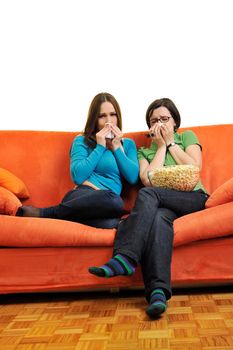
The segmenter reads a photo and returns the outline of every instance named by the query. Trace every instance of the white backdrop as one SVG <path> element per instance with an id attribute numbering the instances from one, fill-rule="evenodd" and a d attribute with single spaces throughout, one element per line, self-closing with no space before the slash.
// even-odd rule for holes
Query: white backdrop
<path id="1" fill-rule="evenodd" d="M 0 0 L 0 111 L 1 129 L 19 129 L 79 131 L 83 129 L 86 119 L 88 107 L 94 95 L 102 91 L 111 92 L 121 104 L 124 131 L 137 131 L 146 129 L 145 112 L 149 104 L 156 98 L 169 97 L 175 102 L 181 114 L 183 126 L 233 123 L 233 67 L 232 38 L 233 28 L 231 0 L 169 0 L 73 0 Z"/>

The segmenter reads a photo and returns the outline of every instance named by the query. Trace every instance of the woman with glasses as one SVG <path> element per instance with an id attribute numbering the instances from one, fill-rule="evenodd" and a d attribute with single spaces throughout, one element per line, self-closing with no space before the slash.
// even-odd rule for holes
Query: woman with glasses
<path id="1" fill-rule="evenodd" d="M 81 223 L 100 228 L 115 228 L 118 224 L 119 220 L 123 213 L 123 201 L 120 196 L 122 188 L 122 184 L 124 180 L 131 184 L 135 184 L 138 180 L 139 167 L 138 163 L 136 146 L 133 140 L 127 138 L 123 138 L 122 127 L 122 121 L 120 107 L 116 99 L 110 93 L 100 93 L 93 98 L 90 105 L 85 128 L 83 134 L 76 137 L 73 142 L 70 152 L 70 171 L 75 187 L 67 193 L 60 203 L 54 206 L 43 208 L 38 208 L 30 206 L 21 206 L 15 215 L 22 216 L 62 219 Z"/>
<path id="2" fill-rule="evenodd" d="M 119 224 L 114 245 L 113 258 L 105 264 L 99 267 L 90 267 L 89 272 L 100 277 L 112 277 L 120 275 L 131 276 L 140 263 L 144 281 L 146 298 L 149 304 L 146 311 L 151 318 L 156 318 L 167 309 L 167 300 L 171 298 L 172 293 L 171 286 L 171 263 L 173 240 L 173 222 L 176 218 L 204 209 L 208 196 L 200 181 L 192 191 L 186 192 L 158 187 L 152 187 L 148 178 L 148 172 L 156 168 L 171 165 L 191 164 L 202 168 L 202 151 L 201 146 L 195 134 L 191 130 L 178 134 L 177 131 L 180 125 L 180 115 L 174 103 L 169 98 L 162 98 L 151 103 L 146 113 L 146 120 L 152 142 L 149 148 L 142 147 L 138 151 L 138 156 L 140 167 L 140 178 L 145 187 L 140 190 L 132 212 L 126 219 Z"/>

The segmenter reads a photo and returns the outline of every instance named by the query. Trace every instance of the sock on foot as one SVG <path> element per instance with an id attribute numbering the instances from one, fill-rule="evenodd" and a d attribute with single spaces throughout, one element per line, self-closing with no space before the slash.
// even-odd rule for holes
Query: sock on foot
<path id="1" fill-rule="evenodd" d="M 88 269 L 90 273 L 100 277 L 113 277 L 121 275 L 128 275 L 128 276 L 132 275 L 135 271 L 136 264 L 133 263 L 131 259 L 127 258 L 123 255 L 122 254 L 118 254 L 115 256 L 109 261 L 105 264 L 99 267 L 91 267 Z"/>
<path id="2" fill-rule="evenodd" d="M 157 317 L 161 314 L 166 311 L 167 306 L 166 297 L 162 289 L 155 289 L 151 294 L 150 298 L 150 302 L 149 306 L 146 311 L 148 315 L 152 318 L 156 318 Z"/>
<path id="3" fill-rule="evenodd" d="M 40 217 L 40 208 L 34 207 L 30 205 L 28 206 L 23 206 L 19 207 L 16 213 L 16 216 L 29 217 Z"/>
<path id="4" fill-rule="evenodd" d="M 18 216 L 23 216 L 23 211 L 22 207 L 23 206 L 19 207 L 15 215 Z"/>

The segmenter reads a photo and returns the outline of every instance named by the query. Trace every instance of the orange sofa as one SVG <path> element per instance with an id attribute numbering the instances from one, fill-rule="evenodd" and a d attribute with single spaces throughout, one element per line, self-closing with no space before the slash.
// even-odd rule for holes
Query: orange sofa
<path id="1" fill-rule="evenodd" d="M 111 258 L 115 229 L 98 229 L 72 222 L 50 219 L 16 217 L 5 215 L 0 215 L 0 293 L 10 293 L 39 291 L 98 290 L 112 290 L 120 288 L 134 288 L 143 286 L 140 267 L 132 277 L 118 277 L 111 279 L 100 279 L 88 273 L 88 267 L 101 264 Z M 202 182 L 211 195 L 204 211 L 191 214 L 178 219 L 174 223 L 174 252 L 172 262 L 172 281 L 173 287 L 197 286 L 227 284 L 232 284 L 233 280 L 233 139 L 233 125 L 214 125 L 190 128 L 198 135 L 203 147 L 203 168 L 201 174 Z M 30 197 L 21 202 L 38 206 L 48 206 L 58 203 L 66 192 L 73 187 L 69 171 L 69 151 L 73 138 L 78 134 L 74 132 L 16 131 L 0 131 L 0 167 L 9 170 L 22 180 L 27 186 Z M 126 208 L 129 212 L 132 207 L 140 185 L 132 187 L 125 184 L 122 194 Z M 145 137 L 146 132 L 133 132 L 124 135 L 134 139 L 138 147 L 149 144 L 150 140 Z"/>

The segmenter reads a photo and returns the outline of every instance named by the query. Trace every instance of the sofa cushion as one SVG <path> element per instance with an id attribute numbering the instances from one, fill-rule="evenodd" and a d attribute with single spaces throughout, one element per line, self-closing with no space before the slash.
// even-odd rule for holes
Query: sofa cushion
<path id="1" fill-rule="evenodd" d="M 0 186 L 1 186 L 7 189 L 16 195 L 17 197 L 22 198 L 29 198 L 29 193 L 27 188 L 23 181 L 11 172 L 5 169 L 1 168 L 0 169 Z"/>
<path id="2" fill-rule="evenodd" d="M 206 208 L 210 208 L 216 206 L 233 201 L 233 176 L 232 178 L 225 182 L 220 186 L 211 194 L 206 203 Z"/>
<path id="3" fill-rule="evenodd" d="M 17 247 L 49 247 L 88 246 L 92 247 L 103 246 L 112 246 L 116 231 L 115 229 L 103 229 L 91 227 L 86 225 L 64 220 L 41 218 L 22 217 L 4 216 L 0 216 L 0 246 Z"/>
<path id="4" fill-rule="evenodd" d="M 215 238 L 233 235 L 233 201 L 219 206 L 210 208 L 190 214 L 184 216 L 179 218 L 174 221 L 174 245 L 177 246 L 200 240 Z"/>
<path id="5" fill-rule="evenodd" d="M 13 193 L 6 189 L 0 186 L 0 214 L 9 215 L 15 215 L 18 208 L 22 205 L 20 201 Z"/>
<path id="6" fill-rule="evenodd" d="M 77 223 L 63 220 L 40 218 L 17 217 L 7 216 L 0 216 L 0 223 L 1 227 L 0 236 L 0 246 L 19 247 L 63 247 L 68 246 L 93 247 L 112 247 L 114 242 L 116 231 L 115 229 L 100 229 Z M 174 222 L 174 246 L 183 245 L 192 242 L 206 239 L 215 238 L 233 235 L 233 214 L 233 202 L 207 209 L 178 218 Z"/>

